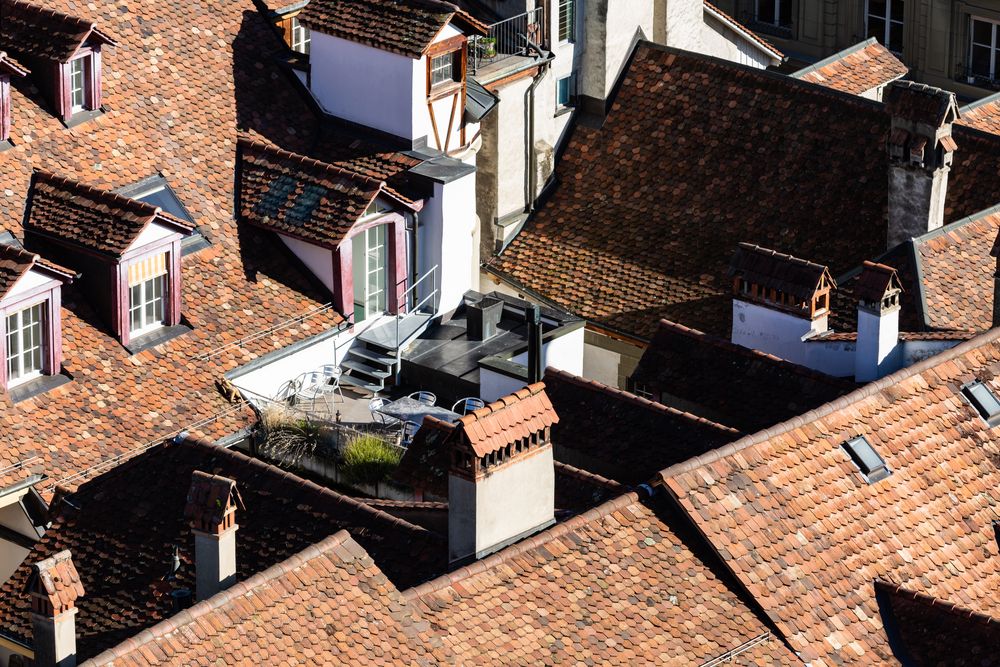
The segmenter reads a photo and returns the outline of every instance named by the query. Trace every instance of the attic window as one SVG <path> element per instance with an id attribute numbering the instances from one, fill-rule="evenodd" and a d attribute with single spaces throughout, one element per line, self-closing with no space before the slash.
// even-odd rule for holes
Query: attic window
<path id="1" fill-rule="evenodd" d="M 162 175 L 156 174 L 134 184 L 117 190 L 118 194 L 156 206 L 166 213 L 187 222 L 195 224 L 194 219 Z M 183 239 L 181 245 L 183 257 L 209 246 L 209 242 L 201 233 L 199 227 L 195 225 L 194 231 Z"/>
<path id="2" fill-rule="evenodd" d="M 365 216 L 377 215 L 391 211 L 391 208 L 376 198 L 368 207 L 365 212 Z"/>
<path id="3" fill-rule="evenodd" d="M 962 387 L 961 391 L 966 398 L 973 406 L 990 427 L 1000 424 L 1000 402 L 990 389 L 983 383 L 977 380 L 969 383 Z"/>
<path id="4" fill-rule="evenodd" d="M 844 443 L 843 447 L 857 466 L 869 484 L 876 482 L 887 477 L 890 472 L 885 462 L 874 449 L 864 436 L 859 436 Z"/>

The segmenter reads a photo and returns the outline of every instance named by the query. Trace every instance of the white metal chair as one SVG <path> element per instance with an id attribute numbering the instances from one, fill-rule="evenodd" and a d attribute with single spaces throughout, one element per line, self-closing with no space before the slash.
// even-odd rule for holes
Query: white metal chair
<path id="1" fill-rule="evenodd" d="M 369 401 L 369 409 L 375 422 L 384 425 L 391 425 L 398 424 L 400 420 L 380 412 L 381 408 L 388 404 L 390 401 L 383 397 L 375 397 Z"/>
<path id="2" fill-rule="evenodd" d="M 422 403 L 429 406 L 436 406 L 437 397 L 434 393 L 427 391 L 417 391 L 409 395 L 409 397 Z"/>
<path id="3" fill-rule="evenodd" d="M 323 387 L 326 383 L 326 379 L 320 371 L 310 371 L 300 375 L 297 379 L 299 386 L 296 396 L 296 402 L 303 401 L 309 401 L 310 409 L 315 410 L 315 400 L 323 395 Z"/>
<path id="4" fill-rule="evenodd" d="M 485 407 L 485 401 L 477 397 L 468 397 L 459 400 L 452 406 L 452 411 L 460 415 L 465 415 L 478 409 Z"/>
<path id="5" fill-rule="evenodd" d="M 297 377 L 296 379 L 288 380 L 280 386 L 273 398 L 278 401 L 288 402 L 297 395 L 300 388 Z"/>
<path id="6" fill-rule="evenodd" d="M 335 396 L 336 392 L 340 394 L 341 402 L 346 402 L 340 383 L 341 377 L 343 373 L 342 369 L 338 365 L 332 364 L 326 364 L 320 367 L 319 371 L 326 380 L 325 385 L 323 390 L 325 394 Z"/>
<path id="7" fill-rule="evenodd" d="M 404 421 L 402 427 L 402 447 L 408 447 L 419 429 L 420 429 L 421 425 L 413 421 Z"/>

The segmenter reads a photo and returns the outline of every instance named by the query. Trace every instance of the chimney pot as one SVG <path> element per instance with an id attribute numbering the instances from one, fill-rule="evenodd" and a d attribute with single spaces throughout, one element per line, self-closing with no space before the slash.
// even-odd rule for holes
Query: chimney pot
<path id="1" fill-rule="evenodd" d="M 501 299 L 490 296 L 485 296 L 479 301 L 467 304 L 466 308 L 467 318 L 467 334 L 469 339 L 480 341 L 489 340 L 497 334 L 499 324 L 502 318 L 504 303 Z"/>
<path id="2" fill-rule="evenodd" d="M 76 663 L 76 635 L 75 631 L 76 599 L 86 593 L 69 551 L 65 550 L 35 564 L 25 589 L 31 598 L 31 615 L 35 655 L 34 664 L 40 667 L 74 667 Z"/>
<path id="3" fill-rule="evenodd" d="M 233 584 L 236 578 L 236 511 L 245 509 L 234 480 L 198 471 L 194 471 L 185 508 L 185 518 L 190 519 L 195 541 L 196 592 L 199 600 L 204 600 Z"/>
<path id="4" fill-rule="evenodd" d="M 900 303 L 899 299 L 902 289 L 896 270 L 890 266 L 865 261 L 854 291 L 858 301 L 858 319 L 857 342 L 855 353 L 855 379 L 860 382 L 872 381 L 898 369 L 899 348 L 898 344 Z"/>

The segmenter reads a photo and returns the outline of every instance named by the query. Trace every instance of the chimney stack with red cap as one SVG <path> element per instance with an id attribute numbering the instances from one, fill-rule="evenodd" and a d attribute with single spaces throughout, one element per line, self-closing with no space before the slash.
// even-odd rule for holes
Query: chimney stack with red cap
<path id="1" fill-rule="evenodd" d="M 886 109 L 892 119 L 887 145 L 889 161 L 889 183 L 887 249 L 913 238 L 941 227 L 943 223 L 948 176 L 957 145 L 952 137 L 952 124 L 960 117 L 954 94 L 937 88 L 908 81 L 896 81 L 888 85 L 884 98 Z"/>
<path id="2" fill-rule="evenodd" d="M 34 664 L 39 667 L 74 667 L 76 663 L 76 646 L 75 617 L 77 613 L 76 600 L 86 592 L 67 549 L 33 565 L 31 574 L 26 585 L 26 590 L 31 600 L 31 618 L 33 630 Z"/>
<path id="3" fill-rule="evenodd" d="M 233 584 L 236 578 L 236 511 L 245 509 L 234 480 L 196 470 L 192 476 L 185 509 L 185 517 L 190 521 L 195 540 L 196 594 L 198 600 L 205 600 Z"/>

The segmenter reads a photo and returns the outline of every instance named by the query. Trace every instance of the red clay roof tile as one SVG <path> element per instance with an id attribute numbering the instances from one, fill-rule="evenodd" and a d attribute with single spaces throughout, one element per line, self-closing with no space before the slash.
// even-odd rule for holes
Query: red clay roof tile
<path id="1" fill-rule="evenodd" d="M 791 75 L 796 78 L 822 85 L 851 94 L 859 95 L 903 77 L 908 73 L 908 67 L 874 38 L 870 38 Z"/>

